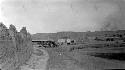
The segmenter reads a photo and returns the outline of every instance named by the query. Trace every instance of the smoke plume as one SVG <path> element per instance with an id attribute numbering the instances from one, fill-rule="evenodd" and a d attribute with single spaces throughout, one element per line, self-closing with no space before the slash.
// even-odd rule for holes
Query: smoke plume
<path id="1" fill-rule="evenodd" d="M 110 15 L 107 17 L 106 18 L 104 22 L 101 24 L 103 24 L 101 28 L 101 31 L 112 31 L 113 29 L 113 31 L 117 30 L 121 30 L 125 29 L 125 1 L 123 0 L 118 0 L 114 2 L 118 5 L 118 9 L 120 9 L 115 13 L 111 15 Z"/>

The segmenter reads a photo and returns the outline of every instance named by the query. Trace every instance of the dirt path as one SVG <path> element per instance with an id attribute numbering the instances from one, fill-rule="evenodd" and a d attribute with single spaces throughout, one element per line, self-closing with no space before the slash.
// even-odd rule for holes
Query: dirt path
<path id="1" fill-rule="evenodd" d="M 60 49 L 48 49 L 42 50 L 44 49 L 38 49 L 42 51 L 40 55 L 38 52 L 37 54 L 36 50 L 34 53 L 29 61 L 29 63 L 28 61 L 26 66 L 25 64 L 22 68 L 22 70 L 100 70 L 104 69 L 117 68 L 115 69 L 119 68 L 125 68 L 125 67 L 124 67 L 125 63 L 120 63 L 122 62 L 118 61 L 109 60 L 101 58 L 88 55 L 85 52 L 81 51 L 73 51 L 71 52 L 67 51 L 64 49 L 58 48 Z M 43 54 L 42 53 L 42 52 L 44 52 Z M 42 54 L 42 57 L 41 55 L 41 54 Z M 40 56 L 38 56 L 39 54 Z"/>
<path id="2" fill-rule="evenodd" d="M 35 48 L 35 50 L 28 62 L 27 61 L 26 65 L 21 66 L 21 70 L 46 70 L 47 60 L 49 59 L 49 55 L 48 54 L 45 50 L 41 49 Z"/>

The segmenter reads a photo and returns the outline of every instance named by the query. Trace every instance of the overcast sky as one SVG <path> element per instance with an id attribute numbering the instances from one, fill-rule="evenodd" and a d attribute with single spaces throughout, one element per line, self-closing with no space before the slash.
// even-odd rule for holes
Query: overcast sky
<path id="1" fill-rule="evenodd" d="M 86 31 L 105 30 L 109 30 L 124 29 L 125 27 L 125 4 L 124 0 L 0 0 L 1 1 L 0 8 L 1 6 L 0 13 L 0 21 L 2 21 L 5 25 L 9 26 L 10 24 L 14 24 L 17 28 L 19 31 L 23 26 L 27 27 L 27 30 L 31 33 L 46 33 L 50 32 L 69 31 Z"/>

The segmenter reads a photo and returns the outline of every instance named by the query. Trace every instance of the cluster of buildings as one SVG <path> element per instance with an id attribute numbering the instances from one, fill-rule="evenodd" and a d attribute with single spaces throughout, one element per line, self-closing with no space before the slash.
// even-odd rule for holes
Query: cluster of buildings
<path id="1" fill-rule="evenodd" d="M 88 32 L 64 32 L 56 33 L 52 35 L 51 33 L 50 37 L 48 34 L 48 38 L 45 40 L 40 39 L 43 41 L 48 42 L 48 41 L 55 42 L 55 44 L 60 45 L 71 45 L 82 44 L 94 42 L 125 42 L 125 30 L 120 30 L 116 31 L 102 31 Z"/>
<path id="2" fill-rule="evenodd" d="M 32 40 L 34 46 L 35 45 L 39 45 L 39 47 L 43 47 L 42 46 L 46 48 L 53 47 L 58 47 L 60 45 L 76 45 L 76 41 L 71 39 L 65 38 L 67 39 L 62 39 L 64 38 L 60 39 L 56 40 L 58 41 L 50 40 Z"/>
<path id="3" fill-rule="evenodd" d="M 123 41 L 124 43 L 125 39 L 125 30 L 120 30 L 116 31 L 104 31 L 100 32 L 102 31 L 98 32 L 90 33 L 88 34 L 88 38 L 89 40 L 102 41 Z"/>
<path id="4" fill-rule="evenodd" d="M 59 45 L 65 45 L 63 44 L 68 45 L 76 45 L 76 41 L 72 39 L 66 38 L 68 39 L 61 38 L 63 39 L 58 39 L 57 42 Z"/>

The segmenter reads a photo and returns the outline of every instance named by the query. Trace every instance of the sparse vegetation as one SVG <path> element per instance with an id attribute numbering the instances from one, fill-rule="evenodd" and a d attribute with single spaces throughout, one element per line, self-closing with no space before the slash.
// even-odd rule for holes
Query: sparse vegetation
<path id="1" fill-rule="evenodd" d="M 20 69 L 20 65 L 25 64 L 25 62 L 29 59 L 31 55 L 33 50 L 32 41 L 30 34 L 26 31 L 26 28 L 24 28 L 19 32 L 17 32 L 15 26 L 11 25 L 10 24 L 10 28 L 8 29 L 7 29 L 4 24 L 0 23 L 0 38 L 1 36 L 0 41 L 0 62 L 2 70 L 18 70 Z"/>

